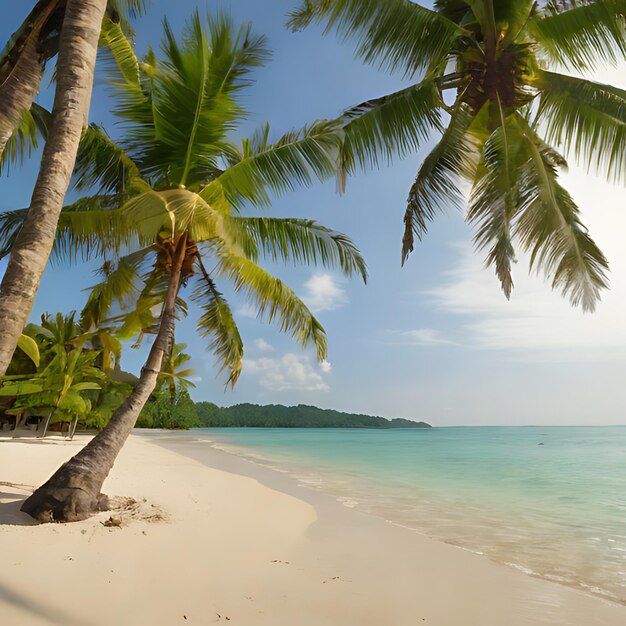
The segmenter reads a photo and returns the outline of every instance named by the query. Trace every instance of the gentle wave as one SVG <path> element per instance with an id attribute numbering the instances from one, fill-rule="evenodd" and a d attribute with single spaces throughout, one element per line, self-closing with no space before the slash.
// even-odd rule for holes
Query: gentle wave
<path id="1" fill-rule="evenodd" d="M 434 429 L 428 432 L 402 431 L 385 432 L 306 429 L 210 429 L 213 446 L 294 476 L 303 487 L 327 492 L 348 508 L 357 508 L 396 524 L 495 560 L 533 576 L 574 587 L 611 600 L 626 603 L 626 522 L 622 512 L 626 506 L 626 428 L 554 428 L 550 429 L 512 428 Z M 537 452 L 537 439 L 545 443 Z"/>

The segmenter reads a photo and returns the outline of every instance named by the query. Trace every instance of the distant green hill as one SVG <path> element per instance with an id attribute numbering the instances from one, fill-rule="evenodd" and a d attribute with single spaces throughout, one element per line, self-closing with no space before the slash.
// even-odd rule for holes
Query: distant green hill
<path id="1" fill-rule="evenodd" d="M 329 409 L 322 409 L 314 406 L 302 405 L 289 407 L 281 405 L 258 405 L 246 403 L 223 408 L 209 402 L 197 402 L 196 407 L 201 427 L 264 427 L 287 428 L 373 428 L 378 429 L 401 428 L 431 428 L 429 424 L 401 418 L 389 420 L 381 417 L 358 414 L 345 413 Z"/>

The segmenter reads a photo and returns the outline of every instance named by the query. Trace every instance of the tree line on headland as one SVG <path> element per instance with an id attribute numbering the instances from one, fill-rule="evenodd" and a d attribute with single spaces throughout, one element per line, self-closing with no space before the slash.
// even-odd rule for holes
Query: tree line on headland
<path id="1" fill-rule="evenodd" d="M 430 428 L 430 425 L 422 421 L 418 422 L 402 418 L 386 419 L 382 417 L 359 414 L 346 413 L 330 409 L 324 409 L 308 405 L 287 406 L 281 405 L 260 405 L 244 403 L 222 408 L 211 402 L 197 402 L 196 406 L 199 423 L 204 427 L 265 427 L 288 428 L 371 428 L 378 429 L 401 428 Z"/>

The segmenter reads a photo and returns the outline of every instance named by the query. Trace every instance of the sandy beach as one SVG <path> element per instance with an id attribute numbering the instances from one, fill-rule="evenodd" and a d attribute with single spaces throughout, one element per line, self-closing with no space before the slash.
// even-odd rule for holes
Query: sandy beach
<path id="1" fill-rule="evenodd" d="M 11 626 L 57 624 L 65 626 L 199 624 L 337 626 L 514 626 L 544 624 L 606 626 L 626 624 L 626 607 L 495 564 L 488 559 L 350 509 L 319 492 L 303 488 L 290 477 L 211 447 L 162 432 L 133 433 L 103 488 L 109 496 L 119 496 L 119 509 L 75 524 L 36 525 L 18 509 L 24 498 L 88 440 L 83 434 L 70 443 L 54 435 L 43 441 L 0 438 L 0 622 Z M 105 524 L 111 518 L 122 526 Z"/>

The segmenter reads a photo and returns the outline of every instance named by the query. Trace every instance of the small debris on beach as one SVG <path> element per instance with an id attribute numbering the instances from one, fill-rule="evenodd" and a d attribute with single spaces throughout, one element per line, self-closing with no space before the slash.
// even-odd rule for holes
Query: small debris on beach
<path id="1" fill-rule="evenodd" d="M 112 516 L 108 518 L 110 519 L 103 521 L 105 522 L 100 522 L 103 526 L 108 527 L 113 527 L 120 528 L 122 525 L 122 520 L 118 518 L 113 518 Z"/>

